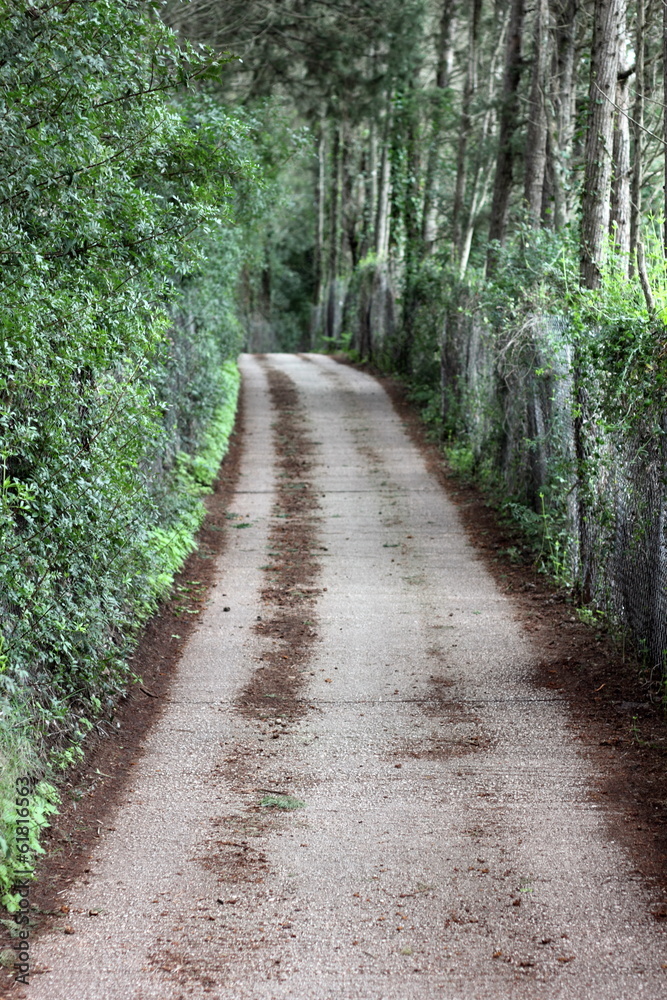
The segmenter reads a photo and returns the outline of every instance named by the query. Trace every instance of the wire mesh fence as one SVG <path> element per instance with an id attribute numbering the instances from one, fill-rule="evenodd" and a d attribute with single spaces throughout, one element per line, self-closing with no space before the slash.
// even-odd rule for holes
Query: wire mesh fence
<path id="1" fill-rule="evenodd" d="M 608 420 L 601 405 L 606 375 L 604 370 L 581 369 L 566 316 L 532 312 L 513 322 L 487 320 L 474 293 L 463 293 L 450 300 L 435 348 L 440 358 L 440 412 L 443 436 L 468 455 L 473 472 L 493 487 L 530 529 L 550 569 L 572 586 L 582 602 L 602 610 L 632 645 L 655 681 L 667 679 L 667 413 L 646 411 L 640 420 Z M 391 364 L 392 343 L 401 327 L 400 306 L 390 271 L 368 266 L 345 289 L 344 303 L 336 313 L 338 337 L 347 331 L 359 356 Z"/>
<path id="2" fill-rule="evenodd" d="M 667 674 L 667 415 L 649 413 L 631 424 L 633 432 L 614 429 L 601 419 L 596 393 L 605 373 L 588 370 L 585 382 L 590 388 L 583 403 L 575 388 L 575 358 L 564 318 L 536 314 L 527 318 L 521 328 L 508 333 L 497 330 L 460 304 L 448 314 L 441 342 L 442 417 L 446 432 L 470 447 L 474 465 L 502 487 L 508 498 L 523 504 L 541 518 L 547 547 L 559 531 L 564 544 L 559 545 L 562 574 L 570 578 L 581 595 L 605 611 L 631 641 L 655 680 Z"/>

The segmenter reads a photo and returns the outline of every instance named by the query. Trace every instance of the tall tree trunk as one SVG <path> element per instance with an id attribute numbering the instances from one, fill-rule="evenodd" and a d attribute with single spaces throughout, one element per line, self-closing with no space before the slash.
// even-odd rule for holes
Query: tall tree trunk
<path id="1" fill-rule="evenodd" d="M 363 251 L 364 255 L 375 248 L 375 229 L 377 221 L 379 184 L 378 179 L 379 164 L 378 159 L 378 148 L 377 125 L 374 117 L 370 122 L 369 131 L 367 167 Z"/>
<path id="2" fill-rule="evenodd" d="M 535 12 L 533 59 L 526 140 L 524 195 L 531 223 L 535 226 L 540 226 L 542 213 L 547 151 L 547 119 L 546 106 L 547 70 L 549 59 L 549 13 L 547 0 L 537 0 Z"/>
<path id="3" fill-rule="evenodd" d="M 630 262 L 631 272 L 634 273 L 634 260 L 639 240 L 639 226 L 641 214 L 641 197 L 643 178 L 643 164 L 644 142 L 643 132 L 644 124 L 645 68 L 646 40 L 645 36 L 646 22 L 646 0 L 636 0 L 636 25 L 635 48 L 636 61 L 635 74 L 635 99 L 633 108 L 631 128 L 633 144 L 632 169 L 630 200 Z"/>
<path id="4" fill-rule="evenodd" d="M 488 63 L 484 68 L 487 84 L 484 96 L 485 108 L 481 127 L 476 134 L 472 159 L 473 166 L 471 182 L 467 186 L 467 209 L 464 205 L 465 216 L 460 225 L 459 240 L 457 248 L 459 277 L 463 279 L 467 269 L 474 233 L 478 218 L 488 199 L 493 174 L 488 151 L 496 120 L 496 94 L 498 86 L 497 67 L 502 55 L 508 24 L 508 15 L 503 15 L 497 26 L 497 41 Z"/>
<path id="5" fill-rule="evenodd" d="M 505 236 L 510 197 L 514 178 L 513 170 L 514 156 L 513 139 L 518 126 L 518 89 L 522 67 L 522 37 L 525 8 L 525 0 L 512 0 L 503 83 L 502 105 L 500 115 L 498 147 L 489 233 L 489 240 L 503 242 Z M 494 250 L 490 249 L 487 259 L 487 270 L 491 274 L 495 266 L 496 256 Z"/>
<path id="6" fill-rule="evenodd" d="M 342 171 L 342 127 L 337 121 L 333 127 L 333 138 L 331 160 L 331 180 L 330 203 L 329 236 L 329 257 L 328 276 L 330 281 L 335 281 L 338 275 L 340 262 Z"/>
<path id="7" fill-rule="evenodd" d="M 630 200 L 631 196 L 630 131 L 628 116 L 629 100 L 629 85 L 630 73 L 626 71 L 619 75 L 616 91 L 616 110 L 613 143 L 613 176 L 610 218 L 610 231 L 621 255 L 620 266 L 627 278 L 629 272 L 630 250 Z"/>
<path id="8" fill-rule="evenodd" d="M 365 187 L 362 181 L 362 171 L 355 155 L 353 137 L 349 124 L 343 131 L 341 151 L 342 195 L 341 213 L 342 219 L 340 270 L 344 272 L 349 264 L 354 270 L 360 258 L 360 237 L 363 220 Z"/>
<path id="9" fill-rule="evenodd" d="M 601 267 L 609 226 L 614 114 L 619 59 L 620 41 L 624 0 L 596 0 L 595 9 L 589 95 L 589 112 L 585 151 L 585 169 L 582 211 L 581 254 L 580 272 L 583 285 L 591 289 L 599 287 L 601 279 Z"/>
<path id="10" fill-rule="evenodd" d="M 580 0 L 550 0 L 553 23 L 554 52 L 553 59 L 553 77 L 550 99 L 547 103 L 547 112 L 551 152 L 548 165 L 553 191 L 553 221 L 555 229 L 561 229 L 570 221 L 572 206 L 569 202 L 567 176 L 569 172 L 576 115 L 576 56 L 577 22 Z"/>
<path id="11" fill-rule="evenodd" d="M 337 336 L 336 319 L 337 297 L 336 286 L 340 263 L 342 173 L 341 154 L 342 137 L 341 135 L 342 127 L 340 123 L 334 121 L 331 161 L 331 182 L 329 226 L 328 295 L 327 302 L 326 325 L 326 336 L 333 339 Z"/>
<path id="12" fill-rule="evenodd" d="M 325 179 L 325 158 L 326 154 L 325 135 L 325 122 L 321 119 L 318 138 L 318 156 L 316 168 L 316 233 L 314 253 L 314 303 L 319 304 L 324 278 L 323 272 L 324 266 L 324 241 L 326 186 Z"/>
<path id="13" fill-rule="evenodd" d="M 628 48 L 626 10 L 621 13 L 620 33 L 621 51 L 619 58 L 619 70 L 616 87 L 612 162 L 613 172 L 610 214 L 610 233 L 620 253 L 619 265 L 626 278 L 629 274 L 630 252 L 630 191 L 631 183 L 629 101 L 629 80 L 635 72 L 636 67 L 628 64 Z"/>
<path id="14" fill-rule="evenodd" d="M 582 284 L 589 289 L 599 288 L 601 281 L 601 266 L 609 230 L 614 112 L 622 28 L 625 6 L 624 0 L 596 0 L 595 4 L 589 98 L 588 132 L 586 136 L 584 190 L 583 194 L 580 273 Z M 590 427 L 591 419 L 586 366 L 580 347 L 576 344 L 573 367 L 574 428 L 574 442 L 577 476 L 577 506 L 581 597 L 586 604 L 594 596 L 596 584 L 595 537 L 596 527 L 591 511 L 592 501 L 590 440 L 592 436 Z"/>
<path id="15" fill-rule="evenodd" d="M 434 104 L 424 183 L 424 198 L 422 210 L 422 241 L 424 254 L 428 255 L 434 252 L 437 229 L 437 190 L 439 155 L 439 149 L 443 124 L 443 100 L 445 91 L 449 88 L 452 64 L 453 46 L 452 42 L 455 22 L 455 13 L 457 0 L 442 0 L 442 11 L 438 38 L 437 61 Z"/>
<path id="16" fill-rule="evenodd" d="M 470 199 L 460 252 L 459 269 L 459 277 L 463 279 L 467 269 L 476 222 L 480 212 L 487 200 L 490 187 L 490 173 L 483 170 L 482 162 L 477 162 L 470 194 Z"/>
<path id="17" fill-rule="evenodd" d="M 418 306 L 417 282 L 422 251 L 419 186 L 420 166 L 417 108 L 412 87 L 410 87 L 407 108 L 406 160 L 407 174 L 403 207 L 403 221 L 405 236 L 403 303 L 401 330 L 396 357 L 397 371 L 406 373 L 410 370 L 416 313 Z"/>
<path id="18" fill-rule="evenodd" d="M 420 257 L 421 230 L 420 221 L 420 175 L 421 169 L 417 114 L 414 98 L 414 93 L 411 88 L 408 99 L 408 114 L 406 144 L 406 158 L 407 174 L 403 214 L 406 240 L 406 263 L 416 265 Z"/>
<path id="19" fill-rule="evenodd" d="M 375 228 L 376 239 L 375 246 L 378 258 L 385 258 L 388 254 L 390 231 L 391 181 L 391 159 L 390 152 L 392 121 L 392 112 L 391 107 L 392 95 L 388 95 L 387 108 L 385 120 L 385 133 L 383 138 L 379 189 L 377 207 L 377 218 Z"/>
<path id="20" fill-rule="evenodd" d="M 456 254 L 460 261 L 462 246 L 462 220 L 466 191 L 468 159 L 468 146 L 472 131 L 472 103 L 477 85 L 477 71 L 482 0 L 474 0 L 469 16 L 468 46 L 466 75 L 462 97 L 461 116 L 459 125 L 455 190 L 452 214 L 452 239 Z"/>
<path id="21" fill-rule="evenodd" d="M 559 186 L 559 180 L 556 169 L 556 155 L 554 142 L 553 119 L 547 102 L 545 106 L 547 125 L 546 155 L 544 182 L 542 194 L 541 219 L 542 227 L 546 229 L 555 228 L 557 190 Z M 562 212 L 562 202 L 558 209 Z M 558 195 L 562 194 L 558 190 Z"/>

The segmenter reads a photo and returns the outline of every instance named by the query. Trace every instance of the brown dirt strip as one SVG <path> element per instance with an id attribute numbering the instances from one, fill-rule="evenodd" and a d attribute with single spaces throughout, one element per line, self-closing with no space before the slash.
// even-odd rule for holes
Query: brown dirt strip
<path id="1" fill-rule="evenodd" d="M 307 432 L 306 415 L 292 378 L 274 369 L 260 356 L 266 372 L 275 419 L 272 425 L 277 459 L 277 487 L 268 541 L 270 562 L 263 568 L 267 578 L 260 595 L 265 609 L 253 629 L 265 641 L 259 665 L 238 697 L 236 706 L 240 715 L 254 725 L 254 732 L 277 740 L 290 733 L 290 726 L 308 711 L 308 702 L 301 696 L 309 675 L 305 667 L 314 643 L 318 640 L 315 607 L 320 590 L 315 586 L 320 568 L 318 560 L 318 500 L 309 480 L 314 446 Z M 247 737 L 226 749 L 226 754 L 214 771 L 247 802 L 240 811 L 217 818 L 212 825 L 211 836 L 197 862 L 217 876 L 221 894 L 220 904 L 235 905 L 242 887 L 262 884 L 270 871 L 263 845 L 266 835 L 283 826 L 288 819 L 282 808 L 268 808 L 259 804 L 265 794 L 290 798 L 290 777 L 281 773 L 282 755 L 276 742 L 259 754 L 253 741 Z M 182 986 L 198 981 L 209 990 L 228 982 L 238 953 L 268 947 L 263 936 L 258 942 L 248 928 L 226 927 L 226 948 L 217 954 L 215 969 L 198 960 L 196 942 L 188 939 L 188 931 L 183 931 L 180 950 L 162 947 L 149 956 L 152 964 L 163 971 L 172 972 L 174 982 Z M 187 928 L 187 913 L 179 914 L 177 922 Z"/>
<path id="2" fill-rule="evenodd" d="M 299 696 L 306 683 L 303 667 L 317 638 L 315 606 L 319 590 L 314 586 L 319 572 L 317 533 L 319 504 L 308 477 L 311 470 L 314 447 L 305 428 L 305 414 L 292 378 L 267 366 L 270 397 L 276 413 L 273 429 L 278 463 L 277 496 L 269 539 L 271 562 L 264 568 L 268 578 L 261 595 L 268 611 L 254 627 L 257 633 L 273 643 L 263 652 L 263 667 L 255 671 L 250 682 L 240 696 L 239 707 L 246 717 L 260 718 L 277 715 L 293 721 L 307 711 L 307 704 Z"/>
<path id="3" fill-rule="evenodd" d="M 242 717 L 259 724 L 259 732 L 276 740 L 290 733 L 289 726 L 308 711 L 308 701 L 301 696 L 309 675 L 306 666 L 312 647 L 318 639 L 315 605 L 320 591 L 315 585 L 320 568 L 316 555 L 320 548 L 317 541 L 319 503 L 309 480 L 314 446 L 307 433 L 304 411 L 292 378 L 267 366 L 266 371 L 271 401 L 276 414 L 273 429 L 277 462 L 277 489 L 268 541 L 270 562 L 263 568 L 268 577 L 260 593 L 265 610 L 253 629 L 265 642 L 260 658 L 261 663 L 237 699 L 237 708 Z M 258 805 L 256 794 L 243 813 L 220 822 L 235 839 L 215 840 L 215 849 L 208 852 L 206 863 L 231 883 L 261 880 L 266 870 L 263 857 L 250 848 L 248 838 L 262 835 L 269 825 L 280 821 L 280 815 Z M 235 746 L 218 766 L 222 777 L 242 792 L 254 784 L 258 793 L 288 795 L 288 789 L 264 772 L 273 755 L 268 753 L 260 759 L 254 749 L 246 743 Z"/>

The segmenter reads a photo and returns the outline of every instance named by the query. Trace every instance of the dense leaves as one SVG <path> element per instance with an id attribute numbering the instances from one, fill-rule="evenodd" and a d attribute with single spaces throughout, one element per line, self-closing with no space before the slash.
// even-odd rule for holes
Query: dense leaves
<path id="1" fill-rule="evenodd" d="M 220 74 L 221 60 L 179 43 L 157 16 L 158 5 L 136 0 L 65 0 L 34 5 L 4 0 L 0 5 L 0 494 L 0 753 L 4 795 L 10 795 L 12 774 L 38 768 L 45 752 L 58 753 L 110 708 L 127 679 L 126 655 L 137 629 L 188 550 L 202 512 L 200 496 L 214 478 L 231 426 L 239 381 L 232 360 L 241 340 L 232 300 L 244 253 L 233 219 L 242 193 L 247 217 L 258 182 L 250 138 L 251 128 L 206 94 L 206 80 Z"/>

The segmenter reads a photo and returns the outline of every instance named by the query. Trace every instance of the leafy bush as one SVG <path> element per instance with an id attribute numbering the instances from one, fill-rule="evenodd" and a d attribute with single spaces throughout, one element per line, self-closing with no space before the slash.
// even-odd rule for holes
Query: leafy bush
<path id="1" fill-rule="evenodd" d="M 233 216 L 239 199 L 258 187 L 249 125 L 228 113 L 203 89 L 188 93 L 187 86 L 220 70 L 205 52 L 181 46 L 156 15 L 160 4 L 135 0 L 92 0 L 31 6 L 0 0 L 0 231 L 0 546 L 0 763 L 2 767 L 0 831 L 0 884 L 6 891 L 12 878 L 12 779 L 18 774 L 45 775 L 51 765 L 74 759 L 76 745 L 100 715 L 108 715 L 130 676 L 126 659 L 139 627 L 189 551 L 203 515 L 201 497 L 213 480 L 227 444 L 236 403 L 239 376 L 233 361 L 242 339 L 232 306 L 244 245 Z M 55 800 L 47 784 L 36 784 L 34 828 L 39 827 Z"/>

